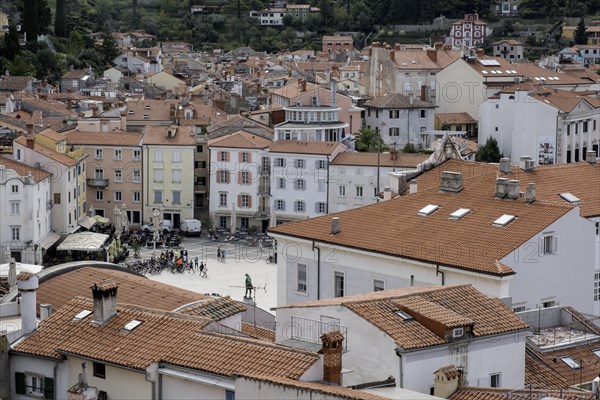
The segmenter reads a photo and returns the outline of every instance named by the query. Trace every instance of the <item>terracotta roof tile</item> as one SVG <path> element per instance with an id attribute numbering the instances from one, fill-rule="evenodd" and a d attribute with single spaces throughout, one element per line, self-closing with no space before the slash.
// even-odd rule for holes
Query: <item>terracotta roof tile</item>
<path id="1" fill-rule="evenodd" d="M 58 142 L 66 140 L 66 135 L 55 131 L 51 129 L 46 129 L 41 132 L 37 135 L 46 137 L 54 141 Z"/>
<path id="2" fill-rule="evenodd" d="M 37 330 L 13 348 L 14 352 L 36 355 L 60 360 L 70 354 L 136 369 L 143 370 L 151 364 L 161 361 L 170 364 L 228 376 L 263 375 L 297 379 L 318 360 L 318 355 L 256 340 L 205 332 L 203 330 L 211 320 L 169 312 L 164 312 L 132 306 L 117 305 L 117 315 L 101 325 L 93 324 L 91 315 L 79 321 L 73 319 L 83 309 L 91 310 L 94 304 L 88 299 L 77 298 L 66 304 L 40 324 Z M 133 320 L 143 322 L 131 331 L 124 330 L 124 325 Z"/>
<path id="3" fill-rule="evenodd" d="M 399 168 L 416 168 L 417 165 L 428 159 L 430 155 L 424 154 L 402 153 L 398 152 L 395 162 L 390 152 L 385 152 L 379 154 L 379 164 L 383 167 L 391 167 L 395 166 Z M 346 151 L 338 154 L 331 163 L 333 165 L 369 166 L 377 166 L 377 153 L 367 152 L 356 152 Z"/>
<path id="4" fill-rule="evenodd" d="M 399 70 L 409 70 L 416 69 L 420 70 L 424 69 L 437 70 L 441 70 L 453 62 L 461 57 L 460 51 L 444 50 L 437 50 L 436 55 L 436 61 L 434 61 L 428 56 L 427 51 L 423 50 L 423 46 L 419 46 L 418 48 L 408 48 L 400 50 L 393 50 L 394 54 L 394 63 Z"/>
<path id="5" fill-rule="evenodd" d="M 527 388 L 521 389 L 498 388 L 478 387 L 458 387 L 460 388 L 447 399 L 452 400 L 512 400 L 535 399 L 550 398 L 554 399 L 575 400 L 594 400 L 596 396 L 592 393 L 573 390 L 569 391 L 563 390 L 554 390 L 532 389 Z"/>
<path id="6" fill-rule="evenodd" d="M 315 240 L 340 246 L 427 262 L 499 276 L 511 274 L 512 270 L 498 261 L 572 209 L 571 205 L 539 201 L 529 204 L 520 199 L 513 201 L 495 199 L 495 175 L 479 177 L 466 185 L 460 193 L 443 192 L 438 190 L 420 190 L 414 194 L 326 216 L 283 224 L 270 229 L 271 233 L 311 240 Z M 505 227 L 493 226 L 492 222 L 504 214 L 513 215 L 517 218 Z M 341 231 L 335 235 L 331 234 L 331 217 L 340 217 Z M 467 215 L 457 220 L 450 219 L 450 214 L 461 208 L 472 210 Z M 430 204 L 438 205 L 439 209 L 426 216 L 417 215 L 419 211 Z M 473 243 L 464 240 L 472 232 L 478 232 L 478 241 Z"/>
<path id="7" fill-rule="evenodd" d="M 17 91 L 24 90 L 30 82 L 31 82 L 35 79 L 29 76 L 7 76 L 0 80 L 0 91 Z"/>
<path id="8" fill-rule="evenodd" d="M 169 121 L 174 120 L 170 113 L 172 106 L 177 107 L 179 101 L 175 100 L 143 100 L 133 100 L 127 101 L 127 106 L 128 110 L 127 119 L 129 121 L 143 121 L 147 122 L 156 121 Z M 146 114 L 147 118 L 143 118 Z"/>
<path id="9" fill-rule="evenodd" d="M 143 133 L 117 131 L 115 132 L 91 132 L 71 131 L 67 133 L 67 144 L 82 145 L 93 145 L 116 146 L 140 146 L 143 137 Z"/>
<path id="10" fill-rule="evenodd" d="M 208 143 L 209 147 L 215 147 L 253 149 L 264 149 L 268 147 L 272 144 L 272 141 L 244 130 L 241 130 L 236 132 L 210 140 Z"/>
<path id="11" fill-rule="evenodd" d="M 228 296 L 215 298 L 210 297 L 181 307 L 175 310 L 181 313 L 187 315 L 206 317 L 218 321 L 240 313 L 245 311 L 246 309 L 241 303 L 234 300 Z"/>
<path id="12" fill-rule="evenodd" d="M 195 146 L 196 142 L 196 138 L 193 127 L 189 126 L 180 126 L 176 125 L 166 126 L 152 126 L 150 125 L 145 127 L 145 132 L 143 140 L 143 145 L 156 145 L 179 146 Z M 165 137 L 166 133 L 168 129 L 172 130 L 176 130 L 175 137 Z"/>
<path id="13" fill-rule="evenodd" d="M 74 159 L 65 154 L 57 152 L 53 150 L 47 148 L 41 145 L 36 142 L 34 145 L 34 151 L 57 162 L 69 167 L 77 165 L 77 160 Z M 24 136 L 20 136 L 15 139 L 14 142 L 26 147 L 27 145 L 27 138 Z"/>
<path id="14" fill-rule="evenodd" d="M 459 113 L 436 113 L 435 118 L 439 120 L 443 124 L 474 124 L 478 122 L 466 112 L 461 112 Z"/>
<path id="15" fill-rule="evenodd" d="M 275 332 L 274 330 L 244 322 L 242 322 L 242 327 L 241 331 L 251 337 L 264 340 L 271 342 L 275 342 Z"/>
<path id="16" fill-rule="evenodd" d="M 30 166 L 13 160 L 3 156 L 0 156 L 0 165 L 4 165 L 8 169 L 16 170 L 14 171 L 21 176 L 27 176 L 30 171 L 35 181 L 35 182 L 39 182 L 53 175 L 52 174 L 41 169 Z"/>
<path id="17" fill-rule="evenodd" d="M 409 96 L 403 94 L 397 93 L 387 93 L 382 96 L 377 97 L 371 100 L 366 101 L 364 104 L 365 107 L 386 108 L 432 108 L 436 106 L 431 103 L 423 101 L 417 98 L 412 98 L 412 104 Z"/>
<path id="18" fill-rule="evenodd" d="M 341 146 L 343 151 L 347 148 L 342 143 L 336 142 L 308 142 L 289 140 L 279 140 L 272 143 L 269 148 L 269 153 L 284 153 L 309 154 L 330 155 L 337 151 Z"/>

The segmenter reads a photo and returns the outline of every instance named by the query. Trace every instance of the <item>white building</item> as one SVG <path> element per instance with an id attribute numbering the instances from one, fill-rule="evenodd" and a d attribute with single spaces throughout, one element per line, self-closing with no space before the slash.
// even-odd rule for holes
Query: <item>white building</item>
<path id="1" fill-rule="evenodd" d="M 338 154 L 330 164 L 329 197 L 328 212 L 333 213 L 375 203 L 383 199 L 379 195 L 384 191 L 386 187 L 390 187 L 390 181 L 389 172 L 401 172 L 416 171 L 417 165 L 427 159 L 430 155 L 401 153 L 394 151 L 379 154 L 368 152 L 343 152 Z M 392 195 L 397 193 L 389 193 Z"/>
<path id="2" fill-rule="evenodd" d="M 434 373 L 440 368 L 453 364 L 462 370 L 462 384 L 468 386 L 520 387 L 524 385 L 525 367 L 525 331 L 529 327 L 499 300 L 485 296 L 471 286 L 421 286 L 387 290 L 360 295 L 302 302 L 277 308 L 277 321 L 276 342 L 298 348 L 320 348 L 319 333 L 337 329 L 344 335 L 342 360 L 344 371 L 342 382 L 344 386 L 357 385 L 394 378 L 397 387 L 431 394 L 434 384 Z"/>
<path id="3" fill-rule="evenodd" d="M 0 260 L 6 261 L 8 256 L 13 258 L 17 261 L 32 264 L 42 264 L 42 253 L 58 239 L 58 235 L 51 232 L 52 223 L 51 210 L 51 184 L 52 174 L 43 170 L 0 156 L 0 208 L 5 211 L 0 214 Z"/>
<path id="4" fill-rule="evenodd" d="M 364 120 L 366 127 L 379 132 L 382 139 L 389 146 L 397 145 L 401 149 L 404 145 L 411 143 L 416 146 L 428 144 L 428 131 L 433 130 L 435 123 L 435 105 L 415 98 L 412 93 L 405 95 L 397 93 L 388 93 L 365 102 L 364 107 L 366 111 Z"/>
<path id="5" fill-rule="evenodd" d="M 247 229 L 251 226 L 257 226 L 264 230 L 267 226 L 267 221 L 269 217 L 269 198 L 270 174 L 268 148 L 272 141 L 244 130 L 240 130 L 234 133 L 219 137 L 208 142 L 210 154 L 210 192 L 209 211 L 214 220 L 214 226 L 226 229 L 234 228 Z"/>
<path id="6" fill-rule="evenodd" d="M 330 163 L 338 154 L 347 150 L 343 144 L 334 142 L 278 140 L 269 147 L 269 154 L 272 170 L 270 195 L 272 200 L 270 206 L 274 208 L 273 213 L 276 217 L 278 223 L 294 220 L 304 219 L 328 213 L 328 187 L 332 179 Z"/>
<path id="7" fill-rule="evenodd" d="M 450 160 L 417 178 L 418 191 L 403 197 L 327 216 L 275 227 L 270 234 L 278 240 L 279 261 L 278 276 L 278 305 L 284 305 L 302 301 L 345 296 L 404 286 L 440 284 L 444 285 L 469 284 L 488 296 L 511 299 L 515 309 L 571 305 L 584 312 L 594 312 L 592 275 L 595 270 L 596 229 L 593 222 L 580 216 L 579 206 L 556 195 L 557 191 L 541 200 L 536 198 L 534 187 L 528 187 L 522 198 L 520 194 L 530 180 L 530 175 L 521 176 L 517 171 L 503 174 L 494 166 L 486 173 L 479 172 L 478 164 Z M 306 271 L 306 285 L 299 291 L 298 282 L 301 269 Z M 585 166 L 591 170 L 599 168 L 597 164 Z M 544 181 L 539 181 L 534 186 L 543 187 Z"/>
<path id="8" fill-rule="evenodd" d="M 283 18 L 286 14 L 286 8 L 270 8 L 262 10 L 250 12 L 250 16 L 253 17 L 258 18 L 262 26 L 283 26 Z"/>
<path id="9" fill-rule="evenodd" d="M 510 158 L 512 162 L 518 162 L 522 156 L 530 156 L 536 164 L 559 164 L 586 161 L 586 152 L 593 151 L 595 155 L 599 156 L 600 128 L 600 102 L 596 97 L 583 95 L 575 92 L 525 84 L 520 84 L 502 91 L 495 97 L 487 100 L 479 107 L 479 143 L 483 144 L 491 137 L 495 138 L 504 156 Z"/>

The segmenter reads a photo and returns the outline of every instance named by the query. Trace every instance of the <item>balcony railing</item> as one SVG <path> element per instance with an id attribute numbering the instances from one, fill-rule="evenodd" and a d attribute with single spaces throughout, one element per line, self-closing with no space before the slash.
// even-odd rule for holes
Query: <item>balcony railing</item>
<path id="1" fill-rule="evenodd" d="M 104 188 L 108 187 L 109 181 L 108 179 L 96 178 L 89 178 L 88 177 L 87 182 L 88 187 L 97 188 Z"/>
<path id="2" fill-rule="evenodd" d="M 337 330 L 344 336 L 343 347 L 346 351 L 347 347 L 347 327 L 333 323 L 330 323 L 296 316 L 292 316 L 291 323 L 292 321 L 290 332 L 290 339 L 300 340 L 315 343 L 321 343 L 320 337 L 325 333 Z"/>

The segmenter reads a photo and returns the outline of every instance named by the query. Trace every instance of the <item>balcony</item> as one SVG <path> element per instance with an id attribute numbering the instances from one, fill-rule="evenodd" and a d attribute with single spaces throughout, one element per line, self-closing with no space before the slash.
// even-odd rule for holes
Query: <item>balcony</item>
<path id="1" fill-rule="evenodd" d="M 207 187 L 206 185 L 202 185 L 196 184 L 194 187 L 194 192 L 197 193 L 206 193 L 207 191 Z"/>
<path id="2" fill-rule="evenodd" d="M 88 178 L 87 181 L 87 186 L 93 188 L 107 188 L 109 183 L 109 179 L 97 178 Z"/>
<path id="3" fill-rule="evenodd" d="M 343 346 L 344 350 L 347 350 L 347 327 L 333 323 L 330 323 L 296 316 L 292 316 L 291 320 L 290 339 L 297 340 L 318 344 L 322 343 L 320 337 L 325 333 L 337 330 L 344 336 Z"/>
<path id="4" fill-rule="evenodd" d="M 66 152 L 66 155 L 73 159 L 78 160 L 84 157 L 85 155 L 85 153 L 84 148 L 77 148 L 79 149 L 74 149 L 70 151 Z"/>

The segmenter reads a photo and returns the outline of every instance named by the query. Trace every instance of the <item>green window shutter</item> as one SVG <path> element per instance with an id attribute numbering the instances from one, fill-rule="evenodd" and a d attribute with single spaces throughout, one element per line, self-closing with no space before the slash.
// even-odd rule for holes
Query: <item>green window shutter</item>
<path id="1" fill-rule="evenodd" d="M 45 377 L 44 380 L 44 398 L 48 400 L 54 400 L 54 380 L 53 378 Z"/>
<path id="2" fill-rule="evenodd" d="M 23 373 L 16 372 L 15 375 L 16 393 L 19 394 L 25 394 L 26 392 L 25 374 Z"/>

